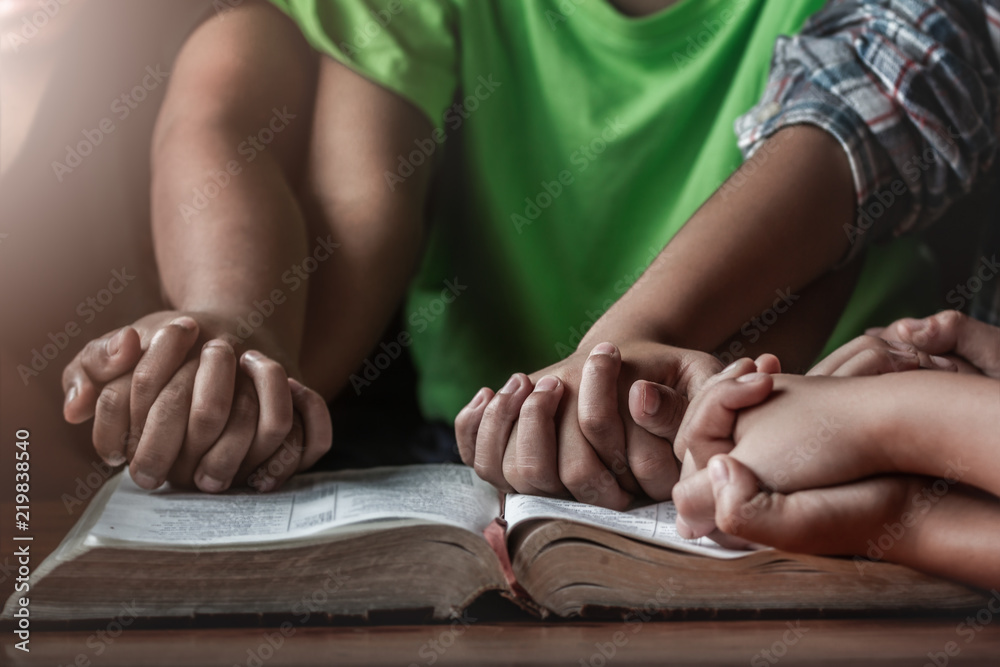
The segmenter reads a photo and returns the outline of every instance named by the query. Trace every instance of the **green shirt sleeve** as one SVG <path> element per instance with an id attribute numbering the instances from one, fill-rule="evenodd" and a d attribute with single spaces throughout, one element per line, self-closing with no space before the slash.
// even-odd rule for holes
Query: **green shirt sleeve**
<path id="1" fill-rule="evenodd" d="M 418 107 L 437 128 L 441 127 L 444 111 L 452 102 L 457 84 L 455 9 L 450 0 L 300 0 L 270 0 L 297 23 L 306 38 L 313 47 L 376 83 L 398 94 Z"/>

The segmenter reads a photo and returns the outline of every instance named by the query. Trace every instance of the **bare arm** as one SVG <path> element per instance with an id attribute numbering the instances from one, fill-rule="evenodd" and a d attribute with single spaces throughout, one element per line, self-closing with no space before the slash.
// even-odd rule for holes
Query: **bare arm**
<path id="1" fill-rule="evenodd" d="M 153 227 L 156 255 L 166 299 L 177 310 L 209 313 L 225 318 L 230 333 L 236 333 L 238 317 L 246 318 L 257 302 L 271 298 L 272 291 L 281 289 L 286 298 L 279 315 L 268 319 L 255 333 L 275 344 L 266 351 L 285 365 L 296 364 L 304 327 L 307 289 L 292 291 L 281 281 L 284 272 L 305 258 L 310 249 L 304 220 L 293 191 L 304 158 L 310 126 L 316 59 L 292 22 L 266 3 L 254 3 L 227 13 L 224 20 L 209 18 L 188 39 L 173 68 L 170 87 L 158 120 L 153 139 Z"/>

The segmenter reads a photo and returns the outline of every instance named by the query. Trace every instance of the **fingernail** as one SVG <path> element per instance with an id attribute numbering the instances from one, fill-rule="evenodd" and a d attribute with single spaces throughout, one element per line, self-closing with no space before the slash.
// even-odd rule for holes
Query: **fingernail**
<path id="1" fill-rule="evenodd" d="M 259 492 L 264 493 L 269 491 L 274 488 L 275 483 L 275 479 L 262 472 L 259 472 L 250 479 L 249 484 Z"/>
<path id="2" fill-rule="evenodd" d="M 736 360 L 724 368 L 719 374 L 724 374 L 729 372 L 735 369 L 739 365 L 741 360 Z"/>
<path id="3" fill-rule="evenodd" d="M 475 410 L 482 406 L 485 400 L 486 394 L 486 388 L 481 388 L 474 397 L 470 404 L 470 409 Z"/>
<path id="4" fill-rule="evenodd" d="M 909 332 L 914 333 L 920 332 L 927 328 L 928 322 L 924 319 L 905 319 L 902 324 Z"/>
<path id="5" fill-rule="evenodd" d="M 890 346 L 896 349 L 914 353 L 913 346 L 908 344 L 897 341 L 891 340 L 884 341 Z"/>
<path id="6" fill-rule="evenodd" d="M 218 349 L 225 350 L 231 353 L 234 351 L 231 345 L 225 341 L 217 339 L 214 339 L 207 342 L 203 345 L 203 350 L 214 349 Z"/>
<path id="7" fill-rule="evenodd" d="M 675 521 L 675 526 L 679 536 L 683 539 L 690 540 L 694 538 L 694 532 L 685 520 L 678 514 Z"/>
<path id="8" fill-rule="evenodd" d="M 192 331 L 197 328 L 197 324 L 191 317 L 185 316 L 175 318 L 170 324 L 178 326 L 188 331 Z"/>
<path id="9" fill-rule="evenodd" d="M 199 474 L 195 481 L 198 488 L 207 493 L 215 493 L 223 491 L 228 485 L 227 483 L 204 474 Z"/>
<path id="10" fill-rule="evenodd" d="M 648 384 L 643 387 L 642 405 L 643 413 L 648 416 L 654 416 L 658 411 L 661 404 L 661 398 L 659 392 L 649 385 Z"/>
<path id="11" fill-rule="evenodd" d="M 555 390 L 559 385 L 559 379 L 548 374 L 539 380 L 535 387 L 535 391 L 544 392 L 550 392 Z"/>
<path id="12" fill-rule="evenodd" d="M 887 351 L 891 355 L 904 360 L 911 361 L 917 358 L 917 352 L 910 350 L 892 349 Z"/>
<path id="13" fill-rule="evenodd" d="M 106 351 L 109 356 L 115 356 L 120 350 L 122 345 L 126 330 L 123 329 L 109 339 L 106 344 Z"/>
<path id="14" fill-rule="evenodd" d="M 724 461 L 720 458 L 714 458 L 709 461 L 708 470 L 714 490 L 729 483 L 729 473 L 728 468 Z"/>
<path id="15" fill-rule="evenodd" d="M 249 362 L 255 363 L 260 362 L 263 358 L 262 354 L 255 350 L 249 350 L 243 354 L 243 359 Z"/>
<path id="16" fill-rule="evenodd" d="M 883 327 L 873 327 L 865 330 L 863 334 L 871 336 L 876 336 L 883 331 Z"/>
<path id="17" fill-rule="evenodd" d="M 949 359 L 935 355 L 930 355 L 930 359 L 934 364 L 940 368 L 947 370 L 957 371 L 957 365 Z"/>
<path id="18" fill-rule="evenodd" d="M 760 382 L 767 378 L 768 374 L 764 373 L 757 372 L 744 375 L 736 379 L 737 382 L 744 383 L 755 383 Z"/>
<path id="19" fill-rule="evenodd" d="M 613 356 L 617 352 L 617 348 L 612 344 L 608 342 L 602 342 L 593 348 L 589 356 L 602 355 Z"/>
<path id="20" fill-rule="evenodd" d="M 521 380 L 519 376 L 515 373 L 508 381 L 499 392 L 501 394 L 511 394 L 515 392 L 519 388 L 521 384 Z"/>
<path id="21" fill-rule="evenodd" d="M 70 386 L 67 392 L 64 403 L 64 406 L 67 406 L 75 400 L 79 393 L 78 386 L 74 384 Z"/>
<path id="22" fill-rule="evenodd" d="M 140 487 L 148 490 L 152 490 L 160 486 L 161 482 L 154 478 L 143 472 L 138 471 L 132 475 L 133 481 Z"/>
<path id="23" fill-rule="evenodd" d="M 126 458 L 120 453 L 109 454 L 109 455 L 103 459 L 108 466 L 115 467 L 120 466 L 126 462 Z"/>

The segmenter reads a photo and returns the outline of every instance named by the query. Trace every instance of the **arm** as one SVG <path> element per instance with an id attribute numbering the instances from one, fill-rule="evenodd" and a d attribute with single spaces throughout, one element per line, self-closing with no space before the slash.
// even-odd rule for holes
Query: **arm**
<path id="1" fill-rule="evenodd" d="M 1000 561 L 995 557 L 1000 545 L 1000 499 L 961 485 L 940 493 L 931 478 L 908 476 L 879 477 L 840 486 L 785 494 L 760 492 L 758 480 L 748 468 L 732 457 L 718 456 L 711 465 L 718 471 L 712 483 L 716 512 L 714 518 L 722 533 L 715 536 L 722 541 L 735 539 L 794 552 L 827 555 L 853 556 L 859 575 L 864 576 L 871 560 L 883 560 L 904 565 L 934 575 L 958 580 L 984 589 L 1000 586 Z"/>
<path id="2" fill-rule="evenodd" d="M 667 385 L 679 395 L 673 413 L 678 418 L 690 398 L 688 388 L 704 383 L 707 366 L 698 357 L 669 346 L 714 349 L 773 301 L 775 290 L 819 289 L 830 270 L 858 257 L 867 243 L 933 221 L 954 197 L 960 196 L 975 183 L 996 150 L 991 120 L 997 111 L 996 60 L 983 7 L 977 3 L 834 3 L 813 18 L 798 39 L 778 41 L 773 73 L 762 103 L 736 124 L 743 148 L 751 160 L 706 203 L 654 262 L 642 279 L 594 325 L 572 358 L 534 374 L 528 380 L 547 374 L 560 378 L 562 400 L 556 430 L 560 447 L 572 453 L 560 458 L 556 472 L 531 472 L 558 489 L 560 480 L 579 499 L 580 479 L 594 480 L 612 468 L 609 459 L 627 460 L 630 470 L 596 500 L 606 506 L 627 501 L 621 491 L 639 486 L 655 499 L 669 493 L 673 462 L 665 460 L 663 441 L 648 441 L 642 429 L 636 429 L 622 402 L 585 404 L 577 388 L 590 352 L 602 340 L 613 340 L 621 350 L 621 359 L 609 364 L 611 375 L 621 369 L 626 394 L 629 382 L 642 377 Z M 529 390 L 516 392 L 493 408 L 491 399 L 465 408 L 456 423 L 461 449 L 486 479 L 505 487 L 501 465 L 509 433 L 532 443 L 548 436 L 549 426 L 533 418 L 531 434 L 513 426 L 522 404 L 538 412 Z M 829 333 L 810 327 L 806 344 L 801 337 L 783 336 L 771 350 L 801 368 Z M 859 47 L 873 41 L 893 45 L 905 60 L 870 58 L 873 55 Z M 686 373 L 663 372 L 663 359 L 671 356 Z M 601 454 L 564 468 L 562 459 L 577 461 L 588 449 Z M 841 97 L 846 81 L 853 93 Z"/>

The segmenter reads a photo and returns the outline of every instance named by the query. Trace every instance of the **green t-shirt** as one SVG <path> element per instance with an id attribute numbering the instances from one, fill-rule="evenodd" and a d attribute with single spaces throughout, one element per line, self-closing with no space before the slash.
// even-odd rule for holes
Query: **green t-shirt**
<path id="1" fill-rule="evenodd" d="M 437 129 L 399 157 L 395 172 L 386 172 L 386 195 L 415 169 L 437 168 L 431 208 L 431 237 L 421 271 L 410 292 L 405 314 L 419 375 L 420 402 L 426 418 L 450 421 L 481 385 L 498 386 L 515 370 L 534 371 L 570 354 L 591 324 L 631 286 L 656 254 L 741 162 L 733 121 L 757 102 L 765 85 L 776 36 L 797 32 L 807 17 L 825 4 L 824 0 L 683 0 L 653 16 L 637 19 L 624 16 L 606 0 L 274 0 L 296 21 L 314 47 L 407 99 L 426 114 Z M 869 321 L 904 275 L 906 260 L 885 262 L 892 271 L 869 270 L 858 290 L 864 300 L 850 308 L 833 342 L 839 342 Z"/>

